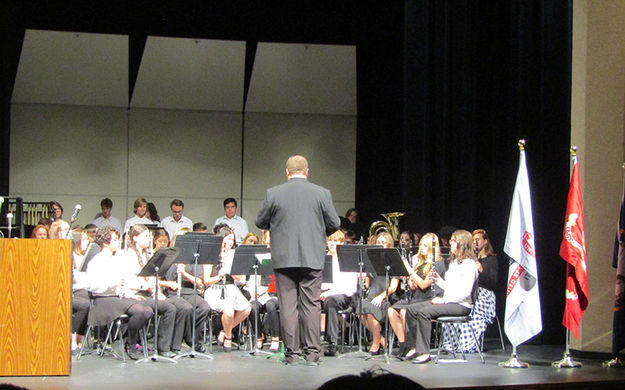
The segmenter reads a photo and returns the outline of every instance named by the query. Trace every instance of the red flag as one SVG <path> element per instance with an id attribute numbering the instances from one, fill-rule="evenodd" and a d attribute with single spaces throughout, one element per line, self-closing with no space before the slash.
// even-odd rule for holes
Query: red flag
<path id="1" fill-rule="evenodd" d="M 583 315 L 589 300 L 585 239 L 582 197 L 577 159 L 575 157 L 568 198 L 567 209 L 563 237 L 559 254 L 567 263 L 567 275 L 565 301 L 565 309 L 562 324 L 572 332 L 574 336 L 578 339 L 579 327 Z"/>

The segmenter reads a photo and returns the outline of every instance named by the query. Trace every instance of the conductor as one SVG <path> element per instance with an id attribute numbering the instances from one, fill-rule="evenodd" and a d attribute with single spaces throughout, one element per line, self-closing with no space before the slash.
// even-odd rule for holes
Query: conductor
<path id="1" fill-rule="evenodd" d="M 295 155 L 289 158 L 286 163 L 287 182 L 268 189 L 255 221 L 256 226 L 262 229 L 269 229 L 271 233 L 271 253 L 280 312 L 281 336 L 285 344 L 285 363 L 289 365 L 297 364 L 302 353 L 308 365 L 318 365 L 320 350 L 320 297 L 326 242 L 326 237 L 340 228 L 340 221 L 333 204 L 330 191 L 307 181 L 309 171 L 307 159 L 302 156 Z"/>

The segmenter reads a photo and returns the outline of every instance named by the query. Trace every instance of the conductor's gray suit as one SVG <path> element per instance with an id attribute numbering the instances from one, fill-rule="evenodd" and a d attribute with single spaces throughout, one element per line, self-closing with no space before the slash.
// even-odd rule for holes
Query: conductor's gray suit
<path id="1" fill-rule="evenodd" d="M 271 255 L 280 310 L 281 336 L 285 344 L 287 362 L 294 362 L 299 358 L 301 345 L 307 362 L 315 362 L 319 359 L 320 347 L 320 294 L 326 246 L 326 237 L 340 228 L 340 221 L 333 204 L 330 191 L 320 186 L 310 183 L 305 177 L 291 177 L 286 183 L 268 189 L 255 221 L 257 227 L 271 230 Z"/>

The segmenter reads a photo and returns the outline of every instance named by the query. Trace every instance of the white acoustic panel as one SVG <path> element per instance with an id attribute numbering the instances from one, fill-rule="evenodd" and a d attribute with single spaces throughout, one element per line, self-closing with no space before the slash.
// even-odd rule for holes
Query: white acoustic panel
<path id="1" fill-rule="evenodd" d="M 114 35 L 36 30 L 26 30 L 12 97 L 12 103 L 43 103 L 100 106 L 126 107 L 128 103 L 128 36 Z"/>
<path id="2" fill-rule="evenodd" d="M 343 115 L 357 115 L 356 46 L 259 43 L 257 49 L 246 107 L 246 112 L 291 113 Z"/>
<path id="3" fill-rule="evenodd" d="M 247 113 L 245 117 L 243 188 L 244 199 L 255 200 L 263 200 L 267 188 L 285 182 L 285 165 L 287 158 L 294 154 L 304 155 L 309 162 L 310 174 L 310 181 L 330 189 L 335 203 L 340 202 L 353 203 L 355 199 L 356 123 L 356 117 L 345 116 L 276 114 Z M 256 212 L 244 206 L 244 213 Z"/>
<path id="4" fill-rule="evenodd" d="M 26 198 L 39 195 L 51 196 L 64 195 L 98 195 L 121 196 L 126 194 L 126 178 L 127 156 L 126 138 L 127 126 L 127 110 L 123 108 L 70 106 L 64 105 L 29 105 L 13 104 L 11 112 L 10 157 L 10 176 L 9 187 L 12 194 L 20 194 Z"/>
<path id="5" fill-rule="evenodd" d="M 128 170 L 129 196 L 132 200 L 139 196 L 157 195 L 168 198 L 185 197 L 219 198 L 240 195 L 241 179 L 241 126 L 242 118 L 240 113 L 227 113 L 174 110 L 131 109 L 130 114 L 129 161 Z"/>
<path id="6" fill-rule="evenodd" d="M 245 41 L 232 41 L 153 37 L 148 37 L 145 47 L 131 102 L 131 107 L 181 109 L 242 112 L 243 105 L 245 57 Z"/>

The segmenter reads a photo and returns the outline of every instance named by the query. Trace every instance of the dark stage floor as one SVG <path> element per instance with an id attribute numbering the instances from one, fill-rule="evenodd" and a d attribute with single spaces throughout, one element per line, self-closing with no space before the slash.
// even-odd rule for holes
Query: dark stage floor
<path id="1" fill-rule="evenodd" d="M 285 366 L 260 356 L 245 356 L 245 351 L 221 352 L 218 346 L 213 360 L 183 358 L 178 364 L 149 362 L 137 366 L 132 360 L 125 364 L 111 356 L 85 356 L 78 361 L 73 357 L 72 374 L 68 377 L 0 377 L 0 383 L 9 383 L 33 389 L 148 389 L 175 388 L 198 389 L 314 389 L 331 378 L 345 374 L 356 374 L 375 365 L 392 372 L 406 376 L 429 388 L 490 388 L 609 389 L 625 389 L 625 369 L 603 368 L 600 360 L 575 359 L 583 362 L 583 367 L 574 369 L 552 369 L 551 362 L 562 358 L 563 346 L 521 346 L 518 351 L 520 359 L 531 364 L 529 369 L 506 369 L 498 367 L 497 363 L 508 359 L 510 352 L 493 349 L 485 353 L 486 364 L 481 364 L 478 354 L 468 355 L 468 361 L 429 363 L 420 365 L 396 361 L 386 364 L 383 359 L 371 361 L 355 358 L 348 359 L 324 358 L 322 364 L 316 367 L 300 366 Z M 495 341 L 488 344 L 497 345 Z"/>

